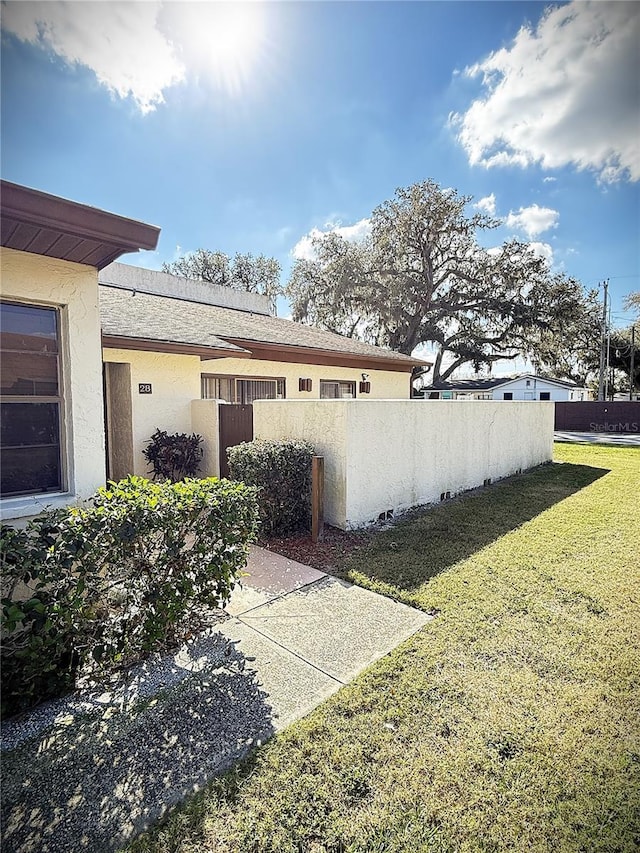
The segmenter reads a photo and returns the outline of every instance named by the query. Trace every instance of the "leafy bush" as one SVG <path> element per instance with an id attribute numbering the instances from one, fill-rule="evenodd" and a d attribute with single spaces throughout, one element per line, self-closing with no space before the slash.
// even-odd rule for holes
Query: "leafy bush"
<path id="1" fill-rule="evenodd" d="M 315 449 L 307 442 L 291 440 L 279 441 L 255 440 L 231 447 L 227 450 L 231 477 L 259 489 L 259 510 L 264 532 L 271 534 L 280 534 L 301 529 L 309 529 L 311 522 L 311 504 L 312 458 Z"/>
<path id="2" fill-rule="evenodd" d="M 254 538 L 258 521 L 255 489 L 225 480 L 209 479 L 157 484 L 137 476 L 98 490 L 89 505 L 48 512 L 30 522 L 25 531 L 2 527 L 0 550 L 5 587 L 2 602 L 2 713 L 13 713 L 44 699 L 68 691 L 78 677 L 101 678 L 107 671 L 186 636 L 194 618 L 203 608 L 224 606 L 236 579 L 246 563 L 249 542 Z"/>
<path id="3" fill-rule="evenodd" d="M 203 454 L 201 436 L 194 434 L 190 435 L 176 433 L 171 435 L 161 429 L 156 429 L 142 452 L 145 458 L 150 464 L 149 470 L 153 473 L 153 480 L 168 480 L 175 482 L 197 474 Z"/>

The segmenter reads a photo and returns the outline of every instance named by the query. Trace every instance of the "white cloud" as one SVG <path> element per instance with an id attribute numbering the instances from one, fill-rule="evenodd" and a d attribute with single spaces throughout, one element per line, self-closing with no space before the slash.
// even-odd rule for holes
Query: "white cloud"
<path id="1" fill-rule="evenodd" d="M 53 2 L 23 3 L 14 1 L 3 5 L 2 28 L 23 41 L 48 48 L 60 56 L 69 64 L 86 66 L 94 72 L 98 81 L 114 94 L 122 98 L 131 96 L 143 113 L 149 112 L 162 102 L 164 90 L 182 80 L 185 72 L 170 43 L 157 27 L 157 19 L 162 5 L 154 2 L 101 3 Z"/>
<path id="2" fill-rule="evenodd" d="M 521 207 L 517 213 L 510 212 L 504 221 L 507 227 L 524 233 L 530 238 L 537 236 L 546 231 L 557 226 L 559 215 L 558 211 L 550 208 L 542 207 L 534 204 L 526 208 Z"/>
<path id="3" fill-rule="evenodd" d="M 350 242 L 361 242 L 371 235 L 371 221 L 367 218 L 363 218 L 354 224 L 349 226 L 343 226 L 338 223 L 327 222 L 324 230 L 314 228 L 306 234 L 297 242 L 292 251 L 293 257 L 297 259 L 309 260 L 313 260 L 315 256 L 313 244 L 314 239 L 321 237 L 325 234 L 333 232 L 338 234 Z"/>
<path id="4" fill-rule="evenodd" d="M 492 217 L 495 216 L 496 210 L 496 203 L 495 194 L 491 193 L 490 195 L 482 198 L 474 205 L 475 208 L 487 214 Z"/>
<path id="5" fill-rule="evenodd" d="M 529 249 L 535 257 L 544 258 L 548 263 L 550 267 L 553 263 L 553 249 L 548 243 L 540 242 L 529 242 Z"/>
<path id="6" fill-rule="evenodd" d="M 458 130 L 458 139 L 466 150 L 470 163 L 486 166 L 517 165 L 525 167 L 538 163 L 548 170 L 572 164 L 579 169 L 593 169 L 604 182 L 627 178 L 636 182 L 640 177 L 640 125 L 638 113 L 638 41 L 640 37 L 640 3 L 575 2 L 567 4 L 547 9 L 536 26 L 523 26 L 510 46 L 494 52 L 485 59 L 465 70 L 466 77 L 482 79 L 483 93 L 464 114 L 454 113 L 449 120 Z"/>
<path id="7" fill-rule="evenodd" d="M 256 61 L 264 59 L 265 29 L 263 3 L 232 3 L 120 2 L 22 2 L 11 0 L 2 6 L 2 29 L 24 42 L 38 46 L 59 56 L 69 65 L 86 67 L 94 73 L 99 83 L 121 99 L 131 97 L 143 114 L 150 112 L 163 102 L 166 90 L 193 75 L 234 95 L 242 89 Z"/>
<path id="8" fill-rule="evenodd" d="M 543 183 L 552 183 L 557 181 L 556 177 L 548 176 L 543 178 Z"/>
<path id="9" fill-rule="evenodd" d="M 548 243 L 540 242 L 528 242 L 528 248 L 535 257 L 540 257 L 546 259 L 551 267 L 553 263 L 553 249 Z M 503 252 L 503 246 L 495 246 L 487 249 L 487 254 L 493 257 L 499 257 Z"/>

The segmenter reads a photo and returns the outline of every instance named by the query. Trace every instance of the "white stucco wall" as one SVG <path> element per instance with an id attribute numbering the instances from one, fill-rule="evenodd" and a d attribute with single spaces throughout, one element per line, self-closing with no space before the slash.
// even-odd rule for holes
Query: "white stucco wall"
<path id="1" fill-rule="evenodd" d="M 36 498 L 10 498 L 1 502 L 2 518 L 8 521 L 35 514 L 48 506 L 64 505 L 88 497 L 105 482 L 105 460 L 101 358 L 97 276 L 95 268 L 29 253 L 1 248 L 2 299 L 59 308 L 61 317 L 62 371 L 64 403 L 64 449 L 67 490 L 61 495 L 40 495 Z"/>
<path id="2" fill-rule="evenodd" d="M 286 382 L 286 399 L 319 400 L 320 392 L 320 380 L 329 380 L 352 381 L 356 383 L 356 398 L 361 399 L 408 399 L 410 395 L 410 373 L 387 370 L 310 365 L 252 359 L 223 358 L 201 362 L 202 373 L 207 374 L 275 378 L 284 378 Z M 371 389 L 369 394 L 359 395 L 358 388 L 363 372 L 368 374 Z M 312 392 L 298 391 L 300 378 L 312 378 Z"/>
<path id="3" fill-rule="evenodd" d="M 257 438 L 276 439 L 290 437 L 308 440 L 325 459 L 325 520 L 344 529 L 361 526 L 376 520 L 380 514 L 438 501 L 443 492 L 454 494 L 482 485 L 487 478 L 496 480 L 552 459 L 554 410 L 552 403 L 469 401 L 464 406 L 454 401 L 389 400 L 388 401 L 259 401 L 254 404 L 254 433 Z"/>
<path id="4" fill-rule="evenodd" d="M 191 401 L 200 398 L 200 359 L 196 356 L 104 348 L 103 354 L 104 362 L 130 363 L 131 367 L 132 430 L 133 434 L 134 473 L 141 476 L 149 476 L 148 465 L 141 452 L 151 436 L 158 427 L 170 433 L 190 433 L 194 431 L 192 424 Z M 139 394 L 139 383 L 152 383 L 152 394 Z"/>

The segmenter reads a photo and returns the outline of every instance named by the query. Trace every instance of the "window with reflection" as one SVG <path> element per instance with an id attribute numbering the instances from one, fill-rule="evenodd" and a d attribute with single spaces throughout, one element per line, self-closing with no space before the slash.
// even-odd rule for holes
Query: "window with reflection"
<path id="1" fill-rule="evenodd" d="M 350 381 L 328 380 L 320 380 L 320 399 L 354 399 L 356 396 L 356 389 L 355 382 Z"/>
<path id="2" fill-rule="evenodd" d="M 63 490 L 64 484 L 61 447 L 61 405 L 59 315 L 57 309 L 0 301 L 0 375 L 1 379 L 0 428 L 0 492 L 2 497 L 33 494 Z"/>
<path id="3" fill-rule="evenodd" d="M 267 399 L 284 399 L 286 395 L 285 378 L 265 378 L 243 377 L 220 375 L 201 375 L 202 398 L 222 400 L 230 403 L 251 404 L 256 400 Z"/>

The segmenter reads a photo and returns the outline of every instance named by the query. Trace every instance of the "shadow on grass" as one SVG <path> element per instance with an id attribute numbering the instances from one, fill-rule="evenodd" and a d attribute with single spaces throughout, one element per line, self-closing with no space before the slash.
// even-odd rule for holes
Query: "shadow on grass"
<path id="1" fill-rule="evenodd" d="M 353 579 L 355 573 L 410 594 L 431 578 L 455 564 L 469 557 L 561 501 L 606 475 L 610 470 L 584 465 L 564 463 L 544 465 L 524 474 L 504 480 L 482 489 L 464 493 L 445 503 L 413 511 L 391 527 L 375 535 L 370 544 L 354 552 L 342 562 L 334 573 L 347 580 Z"/>

